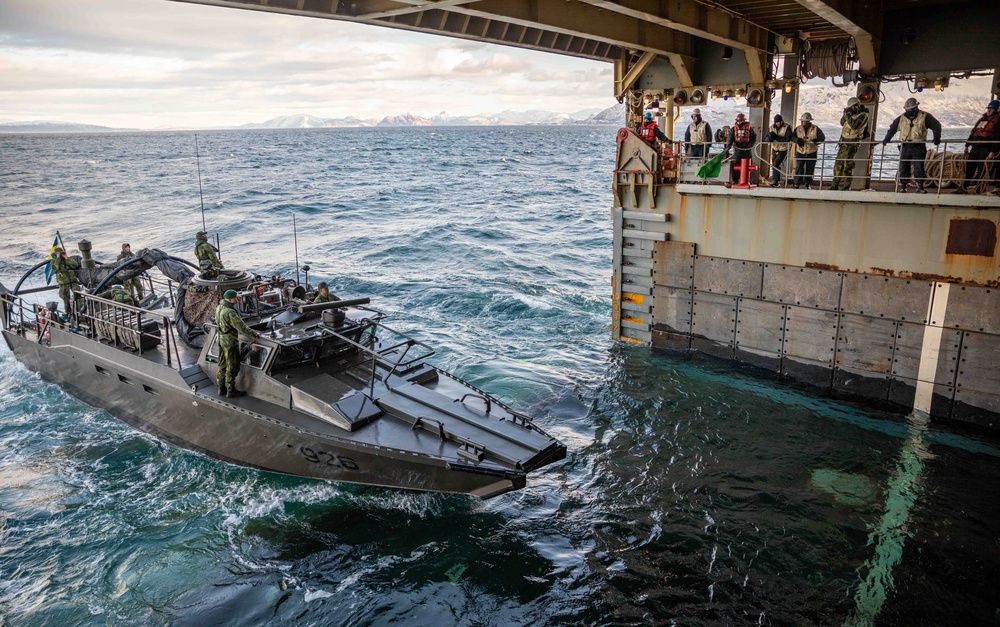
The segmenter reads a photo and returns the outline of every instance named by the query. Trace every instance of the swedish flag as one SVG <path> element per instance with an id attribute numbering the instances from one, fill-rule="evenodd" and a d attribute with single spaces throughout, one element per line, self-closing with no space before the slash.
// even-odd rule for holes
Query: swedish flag
<path id="1" fill-rule="evenodd" d="M 49 262 L 46 266 L 45 274 L 46 280 L 46 284 L 50 284 L 55 272 L 52 266 L 52 262 L 56 257 L 56 250 L 62 247 L 58 236 L 58 234 L 54 241 L 48 258 Z"/>

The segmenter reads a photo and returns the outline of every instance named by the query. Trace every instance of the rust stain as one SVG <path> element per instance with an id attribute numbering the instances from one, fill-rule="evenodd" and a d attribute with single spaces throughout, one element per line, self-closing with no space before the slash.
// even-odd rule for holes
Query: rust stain
<path id="1" fill-rule="evenodd" d="M 816 262 L 806 262 L 805 265 L 806 268 L 810 268 L 831 271 L 841 271 L 836 265 Z"/>
<path id="2" fill-rule="evenodd" d="M 1000 279 L 980 281 L 965 279 L 957 276 L 929 273 L 913 272 L 906 270 L 896 270 L 872 267 L 865 271 L 854 269 L 842 269 L 835 265 L 816 262 L 806 262 L 805 267 L 829 271 L 840 271 L 856 273 L 863 273 L 907 279 L 914 279 L 920 281 L 934 281 L 995 288 L 1000 287 Z"/>
<path id="3" fill-rule="evenodd" d="M 965 255 L 987 257 L 992 257 L 996 256 L 997 234 L 997 225 L 991 220 L 976 218 L 953 218 L 949 223 L 946 250 L 947 255 Z"/>

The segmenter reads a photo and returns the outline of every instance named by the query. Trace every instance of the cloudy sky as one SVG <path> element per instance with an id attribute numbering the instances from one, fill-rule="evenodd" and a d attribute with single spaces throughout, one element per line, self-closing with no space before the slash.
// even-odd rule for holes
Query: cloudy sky
<path id="1" fill-rule="evenodd" d="M 377 118 L 406 111 L 430 116 L 443 111 L 463 115 L 534 109 L 568 112 L 612 106 L 612 65 L 555 55 L 336 21 L 212 7 L 162 0 L 0 0 L 0 121 L 55 120 L 134 128 L 228 125 L 262 121 L 275 116 L 304 113 L 327 117 L 355 116 Z"/>

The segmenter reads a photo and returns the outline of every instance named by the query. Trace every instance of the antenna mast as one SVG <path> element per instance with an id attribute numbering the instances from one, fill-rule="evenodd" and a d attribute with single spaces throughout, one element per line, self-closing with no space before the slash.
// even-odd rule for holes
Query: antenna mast
<path id="1" fill-rule="evenodd" d="M 293 212 L 293 237 L 295 257 L 296 275 L 296 283 L 299 284 L 299 262 L 297 246 L 297 236 L 296 217 Z"/>
<path id="2" fill-rule="evenodd" d="M 202 180 L 200 170 L 200 154 L 197 134 L 194 135 L 196 150 L 196 159 L 199 188 L 199 194 L 201 206 L 201 213 L 203 225 L 203 231 L 207 232 L 202 185 Z"/>

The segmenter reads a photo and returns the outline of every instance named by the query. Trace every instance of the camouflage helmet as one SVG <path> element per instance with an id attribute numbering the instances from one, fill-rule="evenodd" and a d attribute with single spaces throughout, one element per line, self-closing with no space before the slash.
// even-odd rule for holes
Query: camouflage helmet
<path id="1" fill-rule="evenodd" d="M 324 281 L 325 282 L 321 282 L 317 285 L 317 289 L 321 290 L 324 289 L 329 289 L 329 287 L 328 283 Z"/>
<path id="2" fill-rule="evenodd" d="M 196 234 L 196 239 L 199 240 L 203 240 L 207 241 L 207 233 L 204 231 L 198 231 Z"/>

